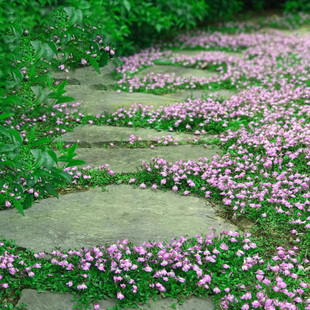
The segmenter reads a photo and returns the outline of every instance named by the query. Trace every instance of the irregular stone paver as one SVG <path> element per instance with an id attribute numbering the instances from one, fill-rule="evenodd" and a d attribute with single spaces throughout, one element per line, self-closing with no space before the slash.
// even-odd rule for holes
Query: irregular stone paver
<path id="1" fill-rule="evenodd" d="M 32 207 L 24 211 L 24 218 L 16 209 L 2 210 L 0 218 L 0 236 L 8 240 L 13 238 L 18 246 L 30 249 L 36 252 L 45 251 L 49 252 L 58 247 L 62 250 L 76 249 L 114 244 L 118 240 L 127 239 L 137 245 L 150 241 L 158 242 L 171 239 L 177 236 L 186 236 L 193 237 L 198 233 L 205 235 L 211 232 L 210 228 L 214 227 L 219 232 L 238 229 L 237 227 L 228 223 L 216 216 L 216 212 L 204 198 L 200 197 L 181 195 L 172 191 L 165 192 L 158 190 L 134 188 L 129 185 L 108 185 L 104 191 L 100 188 L 93 188 L 88 191 L 60 195 L 58 199 L 54 197 L 45 199 L 37 203 Z"/>
<path id="2" fill-rule="evenodd" d="M 77 101 L 83 104 L 78 108 L 81 113 L 92 115 L 102 114 L 106 112 L 111 114 L 118 110 L 121 106 L 127 109 L 132 105 L 136 103 L 144 105 L 152 105 L 156 109 L 162 106 L 168 106 L 176 103 L 176 100 L 173 98 L 162 96 L 158 96 L 153 94 L 147 93 L 140 93 L 136 92 L 132 93 L 125 92 L 117 93 L 116 91 L 112 90 L 105 91 L 101 90 L 94 90 L 91 86 L 83 85 L 68 85 L 66 88 L 66 92 L 65 96 L 71 96 Z"/>
<path id="3" fill-rule="evenodd" d="M 30 289 L 25 289 L 22 291 L 22 295 L 18 303 L 19 307 L 23 303 L 28 305 L 28 310 L 72 310 L 75 304 L 74 300 L 72 302 L 73 295 L 69 293 L 60 294 L 49 292 L 38 292 L 34 290 Z M 177 304 L 175 309 L 184 310 L 211 310 L 215 309 L 213 305 L 211 297 L 205 298 L 200 298 L 193 296 L 189 297 L 191 298 L 186 299 L 182 305 Z M 139 304 L 140 310 L 168 310 L 172 309 L 171 305 L 178 301 L 175 299 L 166 298 L 164 299 L 159 299 L 156 301 L 150 300 L 148 304 Z M 111 298 L 107 298 L 106 300 L 102 300 L 97 302 L 102 310 L 115 306 L 117 303 L 115 299 Z M 135 308 L 126 308 L 129 310 L 133 310 Z"/>
<path id="4" fill-rule="evenodd" d="M 171 93 L 163 95 L 163 97 L 167 97 L 172 98 L 176 100 L 181 101 L 185 100 L 189 98 L 202 98 L 213 97 L 216 95 L 218 95 L 223 98 L 226 99 L 230 98 L 231 96 L 236 94 L 236 92 L 229 90 L 223 89 L 215 92 L 212 92 L 204 90 L 180 90 L 174 93 Z"/>
<path id="5" fill-rule="evenodd" d="M 92 66 L 87 66 L 78 68 L 77 67 L 75 71 L 71 69 L 68 73 L 63 71 L 56 71 L 52 70 L 50 71 L 53 78 L 62 80 L 69 76 L 69 80 L 73 79 L 73 81 L 78 82 L 82 85 L 88 85 L 86 86 L 101 84 L 107 86 L 113 87 L 115 82 L 115 78 L 113 76 L 113 72 L 115 71 L 115 67 L 111 61 L 107 66 L 101 67 L 100 68 L 101 75 L 97 73 Z"/>
<path id="6" fill-rule="evenodd" d="M 303 25 L 298 29 L 291 30 L 287 29 L 277 29 L 269 27 L 264 27 L 262 28 L 257 32 L 262 33 L 270 33 L 279 32 L 288 35 L 292 35 L 303 36 L 310 35 L 310 26 L 308 25 Z"/>
<path id="7" fill-rule="evenodd" d="M 135 148 L 131 149 L 127 148 L 115 149 L 91 148 L 78 148 L 75 153 L 77 153 L 77 159 L 85 160 L 86 164 L 82 166 L 90 165 L 94 167 L 102 166 L 108 164 L 113 171 L 118 173 L 125 172 L 136 172 L 141 166 L 143 161 L 150 162 L 152 157 L 159 157 L 171 162 L 182 160 L 197 160 L 201 157 L 205 157 L 211 160 L 214 155 L 222 153 L 218 147 L 211 149 L 211 145 L 207 148 L 201 146 L 181 145 L 179 146 L 167 146 L 157 147 L 153 149 L 147 148 Z"/>
<path id="8" fill-rule="evenodd" d="M 81 146 L 100 147 L 105 143 L 128 142 L 131 135 L 135 135 L 137 137 L 141 137 L 141 141 L 145 142 L 149 140 L 148 136 L 149 134 L 152 138 L 156 137 L 169 136 L 169 135 L 173 138 L 178 138 L 179 142 L 184 139 L 187 140 L 193 137 L 193 134 L 172 132 L 158 131 L 154 130 L 154 129 L 136 128 L 109 126 L 86 125 L 84 126 L 79 126 L 74 128 L 73 131 L 65 133 L 61 137 L 64 143 L 74 143 L 79 140 Z M 197 136 L 198 139 L 214 138 L 216 135 L 205 135 L 203 136 Z"/>
<path id="9" fill-rule="evenodd" d="M 180 66 L 164 65 L 154 65 L 154 66 L 146 68 L 136 74 L 136 76 L 142 80 L 143 80 L 143 77 L 151 73 L 152 72 L 156 74 L 169 74 L 171 77 L 174 72 L 176 77 L 179 76 L 179 77 L 188 78 L 191 76 L 198 77 L 198 78 L 202 77 L 209 78 L 217 75 L 217 73 L 206 70 L 193 68 L 188 68 Z"/>
<path id="10" fill-rule="evenodd" d="M 204 53 L 213 53 L 217 51 L 213 51 L 197 50 L 189 50 L 183 49 L 185 50 L 176 51 L 172 53 L 172 56 L 180 56 L 184 55 L 188 56 L 192 56 L 194 57 L 203 52 Z M 243 54 L 238 52 L 225 52 L 219 51 L 226 54 L 229 56 L 238 57 L 243 57 Z"/>

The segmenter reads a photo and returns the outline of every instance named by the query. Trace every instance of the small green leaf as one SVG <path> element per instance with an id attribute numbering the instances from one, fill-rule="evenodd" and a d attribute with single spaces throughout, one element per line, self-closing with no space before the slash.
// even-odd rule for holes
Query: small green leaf
<path id="1" fill-rule="evenodd" d="M 16 143 L 19 147 L 20 144 L 22 144 L 23 140 L 23 138 L 18 131 L 14 130 L 10 130 L 10 134 L 11 134 L 15 145 Z"/>
<path id="2" fill-rule="evenodd" d="M 131 6 L 128 0 L 123 0 L 123 3 L 127 11 L 130 12 Z"/>
<path id="3" fill-rule="evenodd" d="M 43 57 L 49 61 L 51 61 L 53 58 L 55 53 L 54 52 L 50 46 L 46 43 L 43 43 L 42 47 L 43 53 Z"/>
<path id="4" fill-rule="evenodd" d="M 8 118 L 14 115 L 14 113 L 2 113 L 4 114 L 0 114 L 0 120 Z M 0 130 L 2 129 L 1 127 Z"/>
<path id="5" fill-rule="evenodd" d="M 47 183 L 45 185 L 44 183 L 43 189 L 47 191 L 50 194 L 54 196 L 58 199 L 59 199 L 58 195 L 53 186 L 51 185 L 53 184 Z"/>
<path id="6" fill-rule="evenodd" d="M 23 204 L 23 208 L 24 210 L 28 209 L 32 206 L 33 202 L 33 195 L 29 193 L 26 196 L 26 197 Z"/>
<path id="7" fill-rule="evenodd" d="M 96 61 L 95 59 L 90 56 L 89 55 L 88 59 L 92 66 L 95 70 L 97 72 L 100 74 L 101 74 L 99 67 L 99 65 Z"/>
<path id="8" fill-rule="evenodd" d="M 102 67 L 108 64 L 109 58 L 109 56 L 107 52 L 102 52 L 102 54 L 99 60 L 99 67 Z"/>
<path id="9" fill-rule="evenodd" d="M 66 165 L 66 167 L 70 167 L 80 165 L 87 164 L 82 160 L 73 160 L 69 161 Z"/>
<path id="10" fill-rule="evenodd" d="M 50 150 L 47 150 L 48 155 L 49 154 L 56 164 L 57 164 L 58 161 L 57 156 L 54 151 Z"/>
<path id="11" fill-rule="evenodd" d="M 67 96 L 63 96 L 61 97 L 57 100 L 56 104 L 64 103 L 65 102 L 71 102 L 76 100 L 72 97 Z"/>
<path id="12" fill-rule="evenodd" d="M 72 181 L 72 176 L 66 172 L 65 171 L 62 171 L 58 172 L 58 174 L 61 178 L 66 180 L 71 183 Z"/>
<path id="13" fill-rule="evenodd" d="M 25 216 L 23 211 L 23 207 L 19 201 L 15 199 L 12 200 L 13 204 L 18 211 L 22 216 Z"/>
<path id="14" fill-rule="evenodd" d="M 0 128 L 0 133 L 9 138 L 11 138 L 11 135 L 8 129 L 6 129 L 3 127 Z"/>
<path id="15" fill-rule="evenodd" d="M 32 41 L 30 42 L 31 44 L 35 49 L 35 50 L 39 51 L 38 50 L 40 46 L 40 42 L 38 41 Z"/>
<path id="16" fill-rule="evenodd" d="M 6 153 L 13 152 L 17 147 L 17 149 L 19 148 L 15 145 L 7 144 L 0 144 L 0 153 L 3 152 L 1 153 Z"/>
<path id="17" fill-rule="evenodd" d="M 34 156 L 36 160 L 38 160 L 41 154 L 41 150 L 33 149 L 30 150 L 30 151 L 33 156 Z"/>
<path id="18" fill-rule="evenodd" d="M 44 144 L 48 144 L 52 142 L 54 140 L 51 138 L 40 138 L 36 140 L 31 143 L 31 147 L 32 147 Z"/>

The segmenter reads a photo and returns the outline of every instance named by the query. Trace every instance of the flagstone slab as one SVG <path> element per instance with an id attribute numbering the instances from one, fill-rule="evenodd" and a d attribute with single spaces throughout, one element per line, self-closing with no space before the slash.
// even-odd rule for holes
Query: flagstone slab
<path id="1" fill-rule="evenodd" d="M 186 56 L 190 56 L 194 57 L 201 53 L 209 53 L 211 54 L 215 52 L 219 52 L 227 54 L 227 56 L 238 57 L 243 57 L 243 54 L 239 52 L 234 52 L 212 51 L 198 50 L 182 49 L 178 51 L 174 51 L 172 54 L 173 57 L 185 55 Z"/>
<path id="2" fill-rule="evenodd" d="M 148 106 L 152 105 L 155 110 L 161 106 L 169 106 L 177 102 L 174 98 L 156 95 L 148 93 L 132 92 L 134 93 L 124 92 L 118 93 L 113 90 L 107 90 L 107 91 L 95 89 L 89 86 L 85 85 L 69 85 L 65 87 L 67 92 L 66 92 L 65 96 L 69 96 L 73 97 L 77 102 L 83 103 L 79 108 L 79 112 L 86 114 L 93 115 L 108 113 L 112 114 L 120 108 L 122 107 L 128 110 L 132 105 L 136 103 Z"/>
<path id="3" fill-rule="evenodd" d="M 173 74 L 175 74 L 175 77 L 189 78 L 191 77 L 206 78 L 210 78 L 219 75 L 215 72 L 201 69 L 182 67 L 184 66 L 162 65 L 155 65 L 150 67 L 149 67 L 142 70 L 137 73 L 136 76 L 141 80 L 143 80 L 143 77 L 152 73 L 157 74 L 167 74 L 172 77 Z"/>
<path id="4" fill-rule="evenodd" d="M 62 294 L 50 292 L 38 292 L 32 289 L 23 289 L 21 297 L 18 303 L 18 307 L 23 303 L 28 305 L 28 310 L 70 310 L 74 309 L 75 301 L 72 301 L 73 297 L 73 294 L 67 293 Z M 190 296 L 187 300 L 186 298 L 182 305 L 177 304 L 175 310 L 211 310 L 215 309 L 212 301 L 211 297 L 203 298 L 199 298 L 195 296 Z M 139 309 L 144 310 L 168 310 L 172 309 L 170 306 L 178 301 L 176 299 L 166 298 L 162 298 L 155 301 L 151 300 L 145 304 L 139 304 Z M 108 298 L 105 300 L 100 300 L 95 303 L 99 304 L 101 310 L 104 310 L 114 306 L 117 304 L 116 299 L 112 298 Z M 135 308 L 122 308 L 125 309 L 132 310 Z M 91 304 L 92 310 L 94 305 L 95 304 Z"/>
<path id="5" fill-rule="evenodd" d="M 268 27 L 263 27 L 257 32 L 262 33 L 274 33 L 276 34 L 278 32 L 282 33 L 286 35 L 290 35 L 305 36 L 310 35 L 310 25 L 302 25 L 300 28 L 296 29 L 288 30 L 290 29 L 280 29 Z"/>
<path id="6" fill-rule="evenodd" d="M 141 166 L 143 161 L 147 162 L 151 162 L 152 157 L 157 157 L 162 158 L 170 162 L 174 162 L 182 160 L 194 160 L 198 161 L 199 158 L 207 157 L 210 161 L 214 155 L 218 155 L 222 152 L 218 147 L 210 146 L 206 147 L 202 146 L 188 145 L 182 145 L 178 146 L 169 146 L 155 147 L 154 149 L 146 148 L 124 148 L 114 149 L 92 148 L 78 148 L 75 153 L 77 153 L 77 159 L 85 160 L 86 166 L 88 165 L 97 168 L 106 164 L 109 164 L 111 170 L 118 173 L 125 172 L 123 173 L 136 172 Z"/>
<path id="7" fill-rule="evenodd" d="M 162 96 L 172 98 L 176 100 L 181 101 L 185 100 L 189 98 L 194 98 L 194 99 L 198 98 L 202 98 L 213 97 L 218 96 L 225 99 L 229 99 L 232 96 L 237 94 L 236 92 L 229 90 L 224 89 L 220 90 L 215 91 L 217 92 L 202 90 L 180 90 L 174 93 L 169 93 Z"/>
<path id="8" fill-rule="evenodd" d="M 155 137 L 170 136 L 174 139 L 177 138 L 179 141 L 186 140 L 193 138 L 194 136 L 193 134 L 185 133 L 158 131 L 153 129 L 137 128 L 121 127 L 102 125 L 104 126 L 92 125 L 86 125 L 84 126 L 78 126 L 73 129 L 73 131 L 65 133 L 61 137 L 64 142 L 70 144 L 75 143 L 78 139 L 81 146 L 98 147 L 102 147 L 104 143 L 115 143 L 119 144 L 122 142 L 129 142 L 130 135 L 135 135 L 137 138 L 140 137 L 142 142 L 146 142 Z M 216 135 L 209 135 L 197 136 L 198 139 L 214 138 Z M 151 135 L 151 138 L 147 137 Z"/>
<path id="9" fill-rule="evenodd" d="M 193 237 L 198 233 L 205 235 L 211 232 L 210 228 L 213 227 L 219 232 L 238 229 L 233 225 L 228 223 L 216 215 L 215 209 L 202 197 L 188 196 L 181 195 L 172 191 L 166 191 L 135 188 L 129 185 L 108 185 L 105 189 L 99 188 L 92 188 L 88 191 L 60 195 L 58 199 L 54 197 L 45 199 L 36 203 L 30 208 L 24 211 L 24 217 L 14 208 L 0 211 L 0 236 L 8 240 L 13 239 L 17 245 L 38 252 L 45 251 L 49 252 L 56 248 L 61 250 L 78 249 L 113 244 L 118 240 L 127 239 L 137 245 L 150 241 L 155 242 L 170 240 L 178 236 L 186 236 Z"/>
<path id="10" fill-rule="evenodd" d="M 108 65 L 99 68 L 101 73 L 96 72 L 92 66 L 88 66 L 76 68 L 75 70 L 71 69 L 67 72 L 63 71 L 56 71 L 52 69 L 50 71 L 52 77 L 59 81 L 66 79 L 67 77 L 75 82 L 73 83 L 71 80 L 70 84 L 76 84 L 91 86 L 92 85 L 100 84 L 111 87 L 114 87 L 115 79 L 113 75 L 115 71 L 115 65 L 111 62 L 109 62 Z"/>

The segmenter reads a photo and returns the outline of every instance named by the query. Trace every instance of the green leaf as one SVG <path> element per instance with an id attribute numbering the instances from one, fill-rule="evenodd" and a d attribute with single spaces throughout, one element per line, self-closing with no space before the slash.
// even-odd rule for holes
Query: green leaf
<path id="1" fill-rule="evenodd" d="M 4 153 L 12 152 L 17 148 L 19 148 L 15 145 L 7 144 L 0 144 L 0 154 L 1 152 Z"/>
<path id="2" fill-rule="evenodd" d="M 56 104 L 64 103 L 65 102 L 71 102 L 76 100 L 72 97 L 67 96 L 63 96 L 61 97 L 57 100 Z"/>
<path id="3" fill-rule="evenodd" d="M 35 49 L 36 51 L 37 49 L 37 52 L 40 47 L 40 42 L 38 41 L 32 41 L 30 42 L 31 44 Z"/>
<path id="4" fill-rule="evenodd" d="M 71 7 L 65 7 L 64 10 L 67 14 L 69 17 L 70 19 L 73 13 L 73 8 Z"/>
<path id="5" fill-rule="evenodd" d="M 51 177 L 51 174 L 45 170 L 43 169 L 37 169 L 37 171 L 36 169 L 32 175 L 34 178 L 34 176 L 37 177 Z"/>
<path id="6" fill-rule="evenodd" d="M 97 72 L 100 74 L 101 74 L 99 67 L 99 65 L 96 61 L 95 59 L 90 56 L 89 55 L 88 59 L 92 66 L 95 70 Z"/>
<path id="7" fill-rule="evenodd" d="M 28 209 L 32 206 L 33 202 L 33 195 L 29 193 L 26 196 L 26 197 L 23 204 L 23 208 L 24 210 Z"/>
<path id="8" fill-rule="evenodd" d="M 41 154 L 41 150 L 33 149 L 30 150 L 30 151 L 33 156 L 34 156 L 36 160 L 38 160 Z"/>
<path id="9" fill-rule="evenodd" d="M 41 164 L 44 166 L 49 170 L 51 170 L 53 166 L 55 163 L 52 157 L 45 151 L 42 154 L 43 163 Z"/>
<path id="10" fill-rule="evenodd" d="M 53 184 L 47 183 L 45 185 L 44 183 L 43 189 L 47 191 L 50 194 L 54 196 L 58 199 L 59 199 L 58 195 L 53 186 L 51 185 Z"/>
<path id="11" fill-rule="evenodd" d="M 42 46 L 43 53 L 43 57 L 47 59 L 49 61 L 51 61 L 53 58 L 55 53 L 54 52 L 52 48 L 46 43 L 45 42 Z"/>
<path id="12" fill-rule="evenodd" d="M 75 143 L 75 144 L 68 148 L 67 151 L 67 156 L 68 158 L 72 158 L 76 155 L 73 156 L 74 153 L 79 144 L 80 143 Z"/>
<path id="13" fill-rule="evenodd" d="M 57 156 L 54 151 L 50 150 L 47 150 L 48 155 L 49 154 L 56 164 L 57 164 L 58 161 Z"/>
<path id="14" fill-rule="evenodd" d="M 67 155 L 63 155 L 59 157 L 58 156 L 58 161 L 61 162 L 67 162 L 68 160 L 68 159 Z"/>
<path id="15" fill-rule="evenodd" d="M 0 128 L 0 133 L 9 138 L 11 138 L 11 135 L 8 129 L 6 129 L 3 127 Z"/>
<path id="16" fill-rule="evenodd" d="M 4 114 L 0 114 L 0 120 L 8 118 L 14 115 L 14 113 L 2 113 Z M 0 129 L 1 131 L 1 127 Z"/>
<path id="17" fill-rule="evenodd" d="M 12 200 L 13 204 L 18 211 L 22 216 L 25 216 L 23 211 L 23 207 L 19 201 L 15 199 Z"/>
<path id="18" fill-rule="evenodd" d="M 36 86 L 32 86 L 30 87 L 33 92 L 36 96 L 38 96 L 40 92 L 40 87 Z"/>
<path id="19" fill-rule="evenodd" d="M 14 130 L 10 130 L 10 134 L 11 134 L 15 145 L 21 146 L 20 145 L 22 144 L 23 140 L 23 138 L 18 131 Z"/>
<path id="20" fill-rule="evenodd" d="M 69 161 L 66 165 L 66 167 L 70 167 L 80 165 L 87 164 L 82 160 L 73 160 Z"/>
<path id="21" fill-rule="evenodd" d="M 11 71 L 11 72 L 15 81 L 18 83 L 20 83 L 23 79 L 23 75 L 18 69 L 14 69 L 12 70 Z"/>
<path id="22" fill-rule="evenodd" d="M 50 41 L 47 42 L 47 43 L 51 49 L 54 53 L 55 54 L 57 54 L 57 48 L 55 43 Z"/>
<path id="23" fill-rule="evenodd" d="M 102 54 L 99 60 L 99 67 L 102 67 L 108 64 L 109 58 L 109 57 L 108 53 L 104 52 L 102 52 Z"/>
<path id="24" fill-rule="evenodd" d="M 53 140 L 53 138 L 40 138 L 36 140 L 31 143 L 31 147 L 33 147 L 44 144 L 48 144 L 52 142 Z"/>
<path id="25" fill-rule="evenodd" d="M 123 4 L 128 12 L 130 12 L 131 6 L 128 0 L 123 0 Z"/>
<path id="26" fill-rule="evenodd" d="M 71 183 L 72 181 L 72 176 L 66 172 L 65 171 L 62 171 L 58 172 L 58 174 L 61 178 L 66 180 Z"/>

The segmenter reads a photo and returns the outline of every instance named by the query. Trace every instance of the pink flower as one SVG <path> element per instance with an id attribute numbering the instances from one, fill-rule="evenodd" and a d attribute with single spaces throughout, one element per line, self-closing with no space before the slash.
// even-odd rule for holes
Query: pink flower
<path id="1" fill-rule="evenodd" d="M 223 250 L 228 250 L 229 248 L 229 246 L 227 244 L 223 243 L 221 243 L 220 248 Z"/>
<path id="2" fill-rule="evenodd" d="M 87 62 L 83 57 L 81 60 L 82 65 L 86 65 L 87 63 Z"/>
<path id="3" fill-rule="evenodd" d="M 94 307 L 95 310 L 96 310 L 100 309 L 100 305 L 99 304 L 95 304 Z"/>
<path id="4" fill-rule="evenodd" d="M 124 298 L 124 295 L 120 292 L 117 293 L 117 298 L 121 300 Z"/>
<path id="5" fill-rule="evenodd" d="M 248 292 L 241 297 L 240 299 L 250 300 L 252 297 L 250 290 L 249 292 Z"/>
<path id="6" fill-rule="evenodd" d="M 146 188 L 146 185 L 143 183 L 141 183 L 139 187 L 142 188 Z"/>
<path id="7" fill-rule="evenodd" d="M 147 272 L 152 272 L 153 269 L 149 266 L 146 267 L 142 269 L 145 270 Z"/>
<path id="8" fill-rule="evenodd" d="M 70 287 L 74 284 L 72 283 L 74 282 L 70 281 L 65 284 Z"/>
<path id="9" fill-rule="evenodd" d="M 216 287 L 212 290 L 216 293 L 220 293 L 221 292 L 219 288 L 217 287 Z"/>
<path id="10" fill-rule="evenodd" d="M 83 284 L 77 285 L 77 289 L 80 290 L 87 289 L 87 285 L 86 287 L 85 283 L 81 283 Z"/>
<path id="11" fill-rule="evenodd" d="M 246 303 L 241 307 L 241 310 L 248 310 L 249 309 L 249 305 L 250 304 Z"/>

